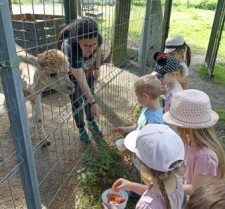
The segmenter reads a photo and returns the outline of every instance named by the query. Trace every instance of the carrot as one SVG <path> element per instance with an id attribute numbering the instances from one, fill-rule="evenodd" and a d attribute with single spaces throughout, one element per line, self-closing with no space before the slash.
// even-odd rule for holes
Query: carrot
<path id="1" fill-rule="evenodd" d="M 120 196 L 120 195 L 108 193 L 107 195 L 108 201 L 108 202 L 112 202 L 114 204 L 120 204 L 124 202 L 126 200 Z"/>
<path id="2" fill-rule="evenodd" d="M 112 188 L 112 192 L 116 192 L 116 186 L 114 185 L 113 184 L 111 190 Z"/>

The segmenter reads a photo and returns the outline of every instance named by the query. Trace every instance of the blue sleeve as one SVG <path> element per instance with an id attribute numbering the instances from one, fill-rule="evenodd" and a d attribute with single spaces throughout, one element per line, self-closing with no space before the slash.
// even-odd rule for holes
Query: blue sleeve
<path id="1" fill-rule="evenodd" d="M 136 126 L 136 130 L 140 130 L 141 128 L 147 124 L 147 121 L 145 117 L 145 114 L 144 114 L 148 108 L 147 107 L 143 107 L 140 113 Z"/>

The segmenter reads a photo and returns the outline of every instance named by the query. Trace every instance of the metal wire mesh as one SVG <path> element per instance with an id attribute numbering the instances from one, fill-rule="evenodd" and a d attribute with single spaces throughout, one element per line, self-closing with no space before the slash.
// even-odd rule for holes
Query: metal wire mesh
<path id="1" fill-rule="evenodd" d="M 95 139 L 91 137 L 92 144 L 85 145 L 79 141 L 78 130 L 74 122 L 72 113 L 70 100 L 68 94 L 63 94 L 54 87 L 65 86 L 58 80 L 52 82 L 52 78 L 49 73 L 46 81 L 42 87 L 38 88 L 25 98 L 26 106 L 30 132 L 32 141 L 33 151 L 42 207 L 53 208 L 70 208 L 70 204 L 78 207 L 80 198 L 82 194 L 79 188 L 80 181 L 76 181 L 76 172 L 79 168 L 82 157 L 90 150 L 92 145 L 95 144 Z M 100 11 L 103 15 L 90 15 L 90 8 L 86 9 L 82 8 L 80 12 L 82 16 L 88 15 L 96 19 L 103 37 L 101 75 L 99 80 L 95 85 L 95 97 L 102 110 L 103 114 L 98 122 L 103 132 L 105 140 L 108 140 L 112 134 L 112 128 L 121 125 L 130 124 L 133 120 L 133 109 L 137 102 L 133 90 L 133 84 L 141 72 L 137 64 L 143 24 L 144 20 L 146 2 L 139 0 L 128 1 L 125 7 L 130 8 L 130 15 L 115 9 L 118 1 L 110 1 L 100 0 L 98 1 L 91 1 L 96 11 Z M 40 53 L 56 48 L 57 44 L 58 33 L 64 25 L 64 9 L 62 1 L 33 1 L 28 4 L 22 4 L 22 0 L 19 0 L 18 4 L 12 4 L 12 14 L 15 42 L 23 48 L 19 51 L 24 51 L 28 57 L 25 67 L 28 73 L 27 74 L 29 82 L 32 73 L 30 63 Z M 10 133 L 10 125 L 7 114 L 8 109 L 3 106 L 4 97 L 1 91 L 0 116 L 1 125 L 0 128 L 1 135 L 0 146 L 0 192 L 1 198 L 0 202 L 1 208 L 26 208 L 26 202 L 23 188 L 19 170 L 23 163 L 23 158 L 16 159 L 17 150 L 15 148 L 13 139 Z M 31 100 L 37 95 L 41 95 L 41 107 L 42 117 L 38 119 L 44 124 L 35 128 L 33 119 L 32 106 Z M 127 39 L 118 40 L 119 46 L 112 46 L 118 34 L 114 34 L 114 26 L 119 30 L 126 28 L 124 32 L 128 34 Z M 46 134 L 39 139 L 37 136 L 43 127 Z M 46 141 L 50 141 L 52 145 L 42 148 Z M 59 80 L 64 80 L 69 76 L 64 74 Z M 40 66 L 37 64 L 37 67 L 40 71 Z M 81 5 L 85 2 L 81 0 Z M 120 18 L 115 21 L 115 17 Z M 16 28 L 18 24 L 20 28 Z"/>

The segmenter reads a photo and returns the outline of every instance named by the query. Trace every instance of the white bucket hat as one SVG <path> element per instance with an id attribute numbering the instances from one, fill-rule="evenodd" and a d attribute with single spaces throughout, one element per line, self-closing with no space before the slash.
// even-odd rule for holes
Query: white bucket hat
<path id="1" fill-rule="evenodd" d="M 124 141 L 126 148 L 135 153 L 139 160 L 140 160 L 146 165 L 152 169 L 163 172 L 166 172 L 174 169 L 170 167 L 173 163 L 179 161 L 183 161 L 185 153 L 184 146 L 183 142 L 177 133 L 172 130 L 169 126 L 162 124 L 149 124 L 140 130 L 134 131 L 127 135 Z"/>
<path id="2" fill-rule="evenodd" d="M 208 95 L 201 91 L 193 89 L 188 89 L 190 90 L 186 90 L 178 92 L 174 94 L 171 103 L 170 110 L 163 115 L 163 118 L 166 123 L 174 125 L 179 127 L 192 128 L 194 129 L 199 128 L 206 128 L 214 126 L 217 122 L 219 118 L 218 114 L 214 111 L 211 108 L 210 100 L 208 96 Z"/>
<path id="3" fill-rule="evenodd" d="M 173 35 L 175 36 L 171 36 L 166 39 L 165 44 L 165 48 L 164 52 L 166 53 L 170 53 L 177 49 L 178 48 L 186 45 L 185 41 L 184 40 L 183 36 L 179 35 Z"/>

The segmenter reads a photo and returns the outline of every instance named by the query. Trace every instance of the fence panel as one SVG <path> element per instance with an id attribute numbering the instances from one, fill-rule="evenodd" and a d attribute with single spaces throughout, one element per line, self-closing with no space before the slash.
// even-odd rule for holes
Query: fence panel
<path id="1" fill-rule="evenodd" d="M 22 205 L 30 209 L 33 208 L 40 209 L 41 205 L 37 180 L 36 171 L 34 163 L 34 158 L 32 150 L 31 141 L 25 108 L 21 82 L 20 80 L 19 63 L 16 53 L 9 9 L 8 3 L 5 1 L 0 1 L 0 10 L 1 14 L 0 23 L 1 30 L 0 37 L 1 61 L 0 70 L 1 80 L 7 106 L 4 113 L 3 107 L 1 110 L 1 114 L 5 119 L 6 113 L 9 117 L 11 128 L 11 133 L 13 136 L 14 142 L 10 137 L 2 138 L 0 143 L 1 151 L 0 175 L 1 177 L 0 181 L 1 193 L 1 200 L 3 204 L 1 208 L 17 208 L 16 198 L 22 198 Z M 9 130 L 10 128 L 7 123 L 8 119 L 2 121 L 1 126 Z"/>
<path id="2" fill-rule="evenodd" d="M 36 204 L 40 194 L 41 208 L 78 208 L 82 198 L 81 182 L 77 180 L 77 170 L 82 167 L 81 161 L 84 155 L 92 150 L 98 140 L 88 132 L 91 139 L 91 144 L 80 143 L 78 130 L 74 122 L 70 103 L 71 84 L 68 78 L 67 67 L 66 63 L 59 63 L 58 58 L 50 62 L 44 59 L 53 53 L 57 45 L 57 39 L 60 29 L 64 26 L 65 16 L 62 1 L 42 1 L 35 1 L 31 4 L 12 4 L 13 27 L 17 53 L 20 59 L 20 69 L 24 69 L 21 74 L 22 84 L 20 90 L 24 89 L 26 112 L 21 113 L 23 117 L 27 116 L 28 120 L 22 121 L 23 125 L 28 124 L 30 137 L 21 137 L 26 139 L 26 145 L 32 144 L 29 150 L 31 155 L 33 152 L 35 170 L 37 178 L 36 193 L 31 204 Z M 143 27 L 145 21 L 146 1 L 140 0 L 123 1 L 125 7 L 130 10 L 121 12 L 117 7 L 119 1 L 101 1 L 94 1 L 94 7 L 104 14 L 94 17 L 99 26 L 103 38 L 101 74 L 100 79 L 95 84 L 95 99 L 102 109 L 103 114 L 98 122 L 103 132 L 104 139 L 111 144 L 116 140 L 113 136 L 112 127 L 131 124 L 133 120 L 133 111 L 137 103 L 133 89 L 133 82 L 141 75 L 139 58 Z M 6 111 L 12 110 L 12 103 L 8 104 L 10 108 L 5 110 L 1 98 L 0 113 L 0 126 L 1 138 L 0 142 L 1 166 L 0 190 L 3 192 L 0 204 L 0 208 L 25 208 L 28 204 L 26 195 L 28 191 L 24 186 L 24 182 L 20 172 L 27 159 L 23 157 L 16 159 L 16 153 L 21 149 L 26 149 L 30 147 L 15 147 L 10 132 L 10 125 Z M 115 40 L 114 28 L 116 23 L 119 29 L 124 29 L 123 33 L 128 35 L 125 39 L 119 40 L 118 47 L 113 44 Z M 117 52 L 122 58 L 118 63 L 118 58 L 112 56 Z M 89 15 L 86 10 L 79 11 L 82 16 Z M 46 62 L 43 67 L 37 56 Z M 147 45 L 146 52 L 149 52 L 151 46 Z M 27 170 L 29 176 L 34 172 Z M 39 208 L 39 205 L 34 205 L 33 209 Z M 1 59 L 4 52 L 0 50 Z M 10 28 L 4 34 L 9 34 Z M 161 40 L 161 33 L 157 38 Z M 60 57 L 60 52 L 55 53 Z M 153 14 L 153 17 L 161 14 Z M 1 91 L 0 97 L 4 97 Z M 7 100 L 10 94 L 6 94 Z M 1 74 L 3 80 L 5 75 Z M 147 54 L 147 58 L 151 56 Z M 131 12 L 128 14 L 122 13 Z"/>

